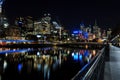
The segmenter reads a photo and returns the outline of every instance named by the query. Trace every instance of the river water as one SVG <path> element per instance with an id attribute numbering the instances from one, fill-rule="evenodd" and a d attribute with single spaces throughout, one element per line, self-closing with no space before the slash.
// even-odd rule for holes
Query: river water
<path id="1" fill-rule="evenodd" d="M 75 48 L 57 47 L 47 47 L 43 48 L 0 48 L 0 80 L 69 80 L 75 76 L 79 70 L 80 70 L 87 64 L 92 60 L 99 50 L 97 49 L 83 49 Z"/>

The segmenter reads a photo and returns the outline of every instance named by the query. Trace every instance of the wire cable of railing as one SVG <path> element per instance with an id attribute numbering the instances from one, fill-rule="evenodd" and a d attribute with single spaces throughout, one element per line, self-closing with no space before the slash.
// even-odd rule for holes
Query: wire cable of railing
<path id="1" fill-rule="evenodd" d="M 89 77 L 93 72 L 97 66 L 100 59 L 101 59 L 103 51 L 104 51 L 104 48 L 103 48 L 100 53 L 99 55 L 93 64 L 85 75 L 82 80 L 88 80 Z"/>
<path id="2" fill-rule="evenodd" d="M 87 64 L 74 76 L 71 80 L 88 80 L 88 78 L 94 70 L 98 64 L 99 61 L 105 48 L 102 48 L 98 54 Z M 100 53 L 100 54 L 99 55 L 99 53 Z"/>

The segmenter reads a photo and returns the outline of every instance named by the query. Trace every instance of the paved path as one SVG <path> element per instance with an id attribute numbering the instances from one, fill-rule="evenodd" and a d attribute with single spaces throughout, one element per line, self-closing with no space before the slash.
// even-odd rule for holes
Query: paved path
<path id="1" fill-rule="evenodd" d="M 109 61 L 106 61 L 105 63 L 105 67 L 104 80 L 120 80 L 120 48 L 110 45 L 110 49 L 109 53 L 110 51 L 109 56 L 110 57 Z"/>

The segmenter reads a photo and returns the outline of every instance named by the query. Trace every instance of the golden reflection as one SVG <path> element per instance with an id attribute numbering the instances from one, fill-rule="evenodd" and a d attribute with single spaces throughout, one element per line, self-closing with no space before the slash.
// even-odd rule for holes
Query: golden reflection
<path id="1" fill-rule="evenodd" d="M 4 47 L 0 48 L 0 51 L 9 50 L 11 49 L 9 48 L 2 48 Z"/>
<path id="2" fill-rule="evenodd" d="M 96 50 L 92 50 L 94 51 L 92 53 L 94 57 L 96 54 Z"/>
<path id="3" fill-rule="evenodd" d="M 88 45 L 85 45 L 85 48 L 88 49 Z"/>
<path id="4" fill-rule="evenodd" d="M 7 58 L 8 62 L 14 63 L 13 62 L 20 64 L 21 64 L 20 67 L 21 71 L 20 69 L 21 72 L 19 73 L 22 73 L 22 69 L 25 67 L 26 68 L 26 72 L 28 73 L 32 73 L 32 70 L 39 71 L 41 71 L 43 76 L 44 76 L 44 79 L 46 76 L 48 80 L 50 77 L 50 71 L 53 70 L 53 73 L 55 71 L 61 67 L 62 67 L 62 64 L 68 61 L 71 61 L 71 59 L 73 63 L 75 60 L 79 62 L 82 62 L 83 64 L 83 65 L 89 62 L 96 54 L 97 53 L 96 50 L 83 50 L 79 49 L 59 48 L 55 47 L 57 48 L 46 48 L 48 49 L 44 48 L 45 49 L 41 48 L 43 49 L 40 48 L 36 50 L 38 51 L 28 52 L 18 52 L 20 51 L 16 52 L 15 52 L 11 54 L 4 54 L 6 55 L 5 58 L 6 60 Z M 7 64 L 7 60 L 5 63 L 4 61 L 4 68 L 7 65 L 6 62 Z M 13 51 L 18 50 L 20 49 L 13 49 Z M 0 50 L 3 50 L 2 47 Z"/>

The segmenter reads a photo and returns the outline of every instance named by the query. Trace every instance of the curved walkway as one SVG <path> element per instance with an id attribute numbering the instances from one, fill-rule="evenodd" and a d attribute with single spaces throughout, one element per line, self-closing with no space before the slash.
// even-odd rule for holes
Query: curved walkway
<path id="1" fill-rule="evenodd" d="M 109 48 L 109 61 L 106 61 L 105 64 L 104 76 L 104 80 L 120 80 L 120 48 L 110 45 Z"/>

